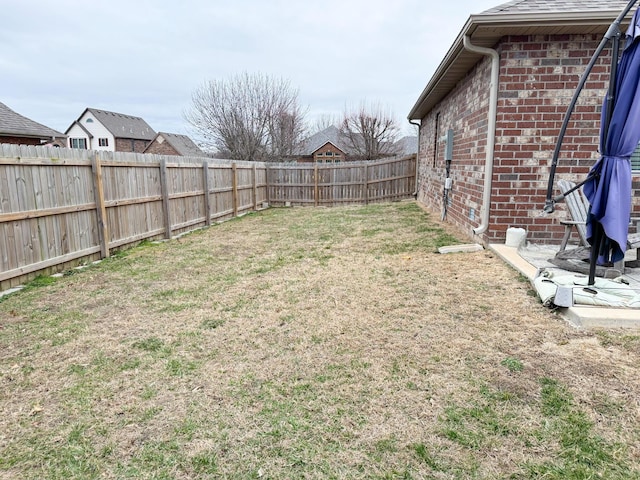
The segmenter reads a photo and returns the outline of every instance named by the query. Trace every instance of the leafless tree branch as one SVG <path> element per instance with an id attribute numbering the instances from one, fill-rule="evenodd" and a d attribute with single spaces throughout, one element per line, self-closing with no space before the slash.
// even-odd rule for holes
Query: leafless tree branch
<path id="1" fill-rule="evenodd" d="M 206 82 L 192 93 L 192 106 L 184 115 L 204 144 L 228 155 L 231 159 L 244 160 L 275 160 L 294 153 L 304 134 L 304 113 L 298 102 L 298 92 L 290 86 L 289 82 L 282 79 L 275 79 L 264 75 L 243 73 L 228 80 L 214 80 Z"/>
<path id="2" fill-rule="evenodd" d="M 396 143 L 399 133 L 399 127 L 397 121 L 389 109 L 384 108 L 381 104 L 366 105 L 363 101 L 356 109 L 346 109 L 341 124 L 341 133 L 348 143 L 355 155 L 363 159 L 376 159 L 397 154 Z"/>

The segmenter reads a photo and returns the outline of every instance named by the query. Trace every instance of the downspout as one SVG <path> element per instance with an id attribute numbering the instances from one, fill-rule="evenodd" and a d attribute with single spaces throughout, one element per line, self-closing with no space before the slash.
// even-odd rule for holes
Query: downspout
<path id="1" fill-rule="evenodd" d="M 498 52 L 493 49 L 472 45 L 469 35 L 465 35 L 463 39 L 464 48 L 472 52 L 491 57 L 492 61 L 489 105 L 488 122 L 484 176 L 484 186 L 482 202 L 482 207 L 481 224 L 472 230 L 475 235 L 479 235 L 487 231 L 489 222 L 494 156 L 496 121 L 496 116 L 498 96 L 500 59 Z"/>
<path id="2" fill-rule="evenodd" d="M 415 189 L 412 195 L 417 200 L 418 192 L 418 179 L 419 163 L 420 143 L 421 123 L 414 121 L 410 119 L 409 123 L 418 127 L 418 140 L 416 156 L 416 170 L 415 174 L 414 185 Z"/>

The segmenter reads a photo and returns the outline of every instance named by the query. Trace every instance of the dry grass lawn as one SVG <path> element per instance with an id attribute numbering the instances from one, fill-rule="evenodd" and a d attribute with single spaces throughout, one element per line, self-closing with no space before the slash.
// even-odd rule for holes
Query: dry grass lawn
<path id="1" fill-rule="evenodd" d="M 632 331 L 578 331 L 539 304 L 528 283 L 490 252 L 438 255 L 435 248 L 455 241 L 453 233 L 410 201 L 375 206 L 326 209 L 273 209 L 253 214 L 166 243 L 145 245 L 54 281 L 40 279 L 34 287 L 0 300 L 0 479 L 105 479 L 306 478 L 503 479 L 640 478 L 640 337 Z"/>

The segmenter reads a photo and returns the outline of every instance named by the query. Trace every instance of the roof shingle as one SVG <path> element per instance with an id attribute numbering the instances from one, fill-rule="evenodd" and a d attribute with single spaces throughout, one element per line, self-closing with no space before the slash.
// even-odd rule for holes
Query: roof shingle
<path id="1" fill-rule="evenodd" d="M 191 138 L 186 135 L 163 132 L 159 132 L 157 137 L 162 137 L 175 149 L 177 153 L 183 156 L 200 157 L 204 156 L 204 152 L 195 144 Z"/>
<path id="2" fill-rule="evenodd" d="M 17 113 L 4 104 L 0 102 L 0 135 L 13 136 L 19 136 L 44 139 L 61 138 L 65 138 L 64 134 L 32 120 L 24 116 Z"/>
<path id="3" fill-rule="evenodd" d="M 88 111 L 99 121 L 117 138 L 124 138 L 148 140 L 153 140 L 157 133 L 147 124 L 145 120 L 139 117 L 91 108 L 85 110 Z"/>
<path id="4" fill-rule="evenodd" d="M 331 125 L 325 129 L 312 135 L 305 140 L 302 145 L 300 150 L 300 154 L 305 155 L 312 155 L 314 152 L 328 143 L 332 143 L 336 147 L 345 153 L 350 153 L 350 152 L 346 145 L 348 143 L 336 126 Z"/>

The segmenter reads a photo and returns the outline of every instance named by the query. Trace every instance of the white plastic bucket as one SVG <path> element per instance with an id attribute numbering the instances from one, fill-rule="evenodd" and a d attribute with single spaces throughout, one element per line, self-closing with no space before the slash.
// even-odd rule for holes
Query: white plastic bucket
<path id="1" fill-rule="evenodd" d="M 522 228 L 511 227 L 507 229 L 505 244 L 506 246 L 515 247 L 517 248 L 523 245 L 526 239 L 526 231 Z"/>

